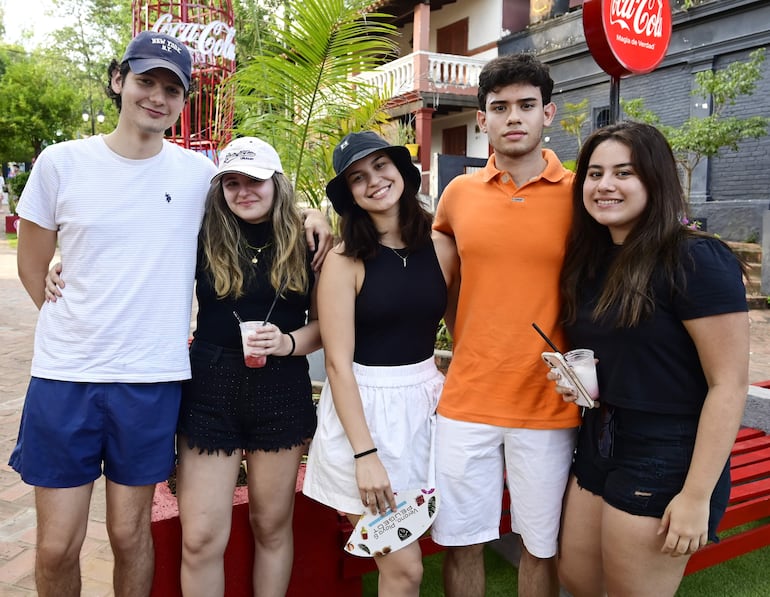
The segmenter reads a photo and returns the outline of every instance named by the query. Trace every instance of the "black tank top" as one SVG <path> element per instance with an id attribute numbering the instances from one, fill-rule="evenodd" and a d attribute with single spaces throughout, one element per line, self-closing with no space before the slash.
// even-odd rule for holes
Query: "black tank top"
<path id="1" fill-rule="evenodd" d="M 420 362 L 432 356 L 438 323 L 443 316 L 447 306 L 447 293 L 446 284 L 432 242 L 406 256 L 406 268 L 403 259 L 391 249 L 381 245 L 379 253 L 373 258 L 364 262 L 365 276 L 362 287 L 355 302 L 355 340 L 354 361 L 360 364 L 374 366 L 394 366 Z M 397 251 L 402 257 L 408 254 L 404 248 Z"/>

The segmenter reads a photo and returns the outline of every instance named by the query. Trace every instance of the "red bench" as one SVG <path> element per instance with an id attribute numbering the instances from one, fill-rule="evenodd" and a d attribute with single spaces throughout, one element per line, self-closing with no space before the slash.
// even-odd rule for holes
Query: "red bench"
<path id="1" fill-rule="evenodd" d="M 341 549 L 352 529 L 349 521 L 332 510 L 313 501 L 297 492 L 294 514 L 295 557 L 288 597 L 303 597 L 314 594 L 341 597 L 360 597 L 362 593 L 362 575 L 377 569 L 372 559 L 354 557 Z M 770 517 L 770 437 L 758 429 L 744 428 L 739 433 L 732 452 L 731 474 L 733 485 L 728 508 L 719 528 L 721 532 Z M 254 550 L 248 518 L 248 505 L 243 487 L 234 500 L 232 530 L 225 557 L 226 597 L 251 597 L 251 566 Z M 156 555 L 153 597 L 181 597 L 179 570 L 181 559 L 181 531 L 176 511 L 167 516 L 153 521 Z M 688 563 L 685 574 L 690 574 L 760 548 L 770 545 L 770 523 L 742 531 L 715 544 L 711 544 L 693 555 Z M 511 532 L 508 494 L 505 490 L 500 535 Z M 426 536 L 419 541 L 425 557 L 444 549 Z M 161 484 L 158 491 L 168 492 Z M 298 490 L 301 486 L 302 477 L 300 473 Z"/>
<path id="2" fill-rule="evenodd" d="M 728 507 L 718 529 L 719 533 L 770 517 L 770 437 L 761 430 L 750 428 L 744 428 L 739 431 L 731 456 L 731 479 L 733 484 Z M 770 545 L 770 521 L 753 528 L 743 530 L 722 540 L 718 543 L 709 545 L 695 553 L 689 560 L 685 574 L 690 574 L 763 547 Z"/>
<path id="3" fill-rule="evenodd" d="M 304 476 L 302 468 L 298 479 L 293 522 L 295 541 L 295 554 L 292 575 L 286 597 L 306 597 L 310 595 L 333 595 L 337 597 L 361 597 L 363 588 L 362 575 L 377 569 L 373 559 L 353 556 L 343 551 L 343 546 L 353 529 L 346 517 L 306 497 L 299 491 Z M 179 577 L 181 561 L 181 531 L 175 500 L 165 484 L 159 484 L 156 490 L 156 506 L 153 517 L 152 530 L 155 546 L 155 573 L 151 596 L 156 597 L 182 597 Z M 238 488 L 234 500 L 231 536 L 225 554 L 226 597 L 252 597 L 251 576 L 254 548 L 248 517 L 248 506 L 245 488 Z M 424 556 L 443 550 L 426 535 L 420 541 Z M 506 492 L 504 498 L 501 534 L 510 532 L 510 517 Z M 165 503 L 163 508 L 158 507 L 160 501 Z"/>

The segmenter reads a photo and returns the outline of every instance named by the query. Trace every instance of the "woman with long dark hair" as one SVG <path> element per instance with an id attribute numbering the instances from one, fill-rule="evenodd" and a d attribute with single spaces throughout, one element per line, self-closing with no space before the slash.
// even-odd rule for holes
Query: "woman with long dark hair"
<path id="1" fill-rule="evenodd" d="M 592 349 L 596 355 L 601 408 L 585 411 L 565 501 L 561 536 L 559 570 L 562 583 L 576 597 L 599 595 L 675 595 L 690 555 L 713 539 L 730 494 L 729 457 L 742 417 L 748 379 L 749 329 L 741 263 L 722 240 L 682 225 L 687 207 L 679 181 L 674 156 L 665 138 L 655 127 L 637 123 L 622 123 L 597 130 L 585 141 L 578 158 L 573 196 L 574 218 L 561 278 L 565 329 L 571 346 Z M 575 398 L 566 387 L 556 386 L 567 401 Z"/>
<path id="2" fill-rule="evenodd" d="M 405 147 L 392 146 L 371 131 L 347 135 L 334 150 L 334 165 L 337 175 L 327 186 L 327 194 L 341 218 L 342 243 L 328 254 L 319 283 L 319 315 L 328 378 L 319 401 L 319 425 L 310 448 L 304 488 L 306 495 L 347 514 L 353 524 L 365 510 L 383 513 L 388 509 L 396 510 L 395 491 L 428 487 L 433 420 L 444 378 L 435 365 L 433 353 L 437 326 L 447 307 L 447 290 L 457 279 L 458 264 L 454 244 L 442 238 L 431 240 L 432 215 L 423 208 L 417 195 L 421 179 Z M 418 596 L 423 568 L 418 541 L 401 549 L 375 558 L 379 569 L 379 594 L 383 596 Z"/>

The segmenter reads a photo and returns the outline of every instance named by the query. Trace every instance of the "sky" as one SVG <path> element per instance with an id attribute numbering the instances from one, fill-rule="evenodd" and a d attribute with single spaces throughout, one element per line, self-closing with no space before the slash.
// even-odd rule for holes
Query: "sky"
<path id="1" fill-rule="evenodd" d="M 0 0 L 0 4 L 4 9 L 5 41 L 9 43 L 19 43 L 30 49 L 42 44 L 47 34 L 62 26 L 61 21 L 47 14 L 53 7 L 51 0 Z M 22 33 L 25 29 L 33 33 L 32 41 L 22 43 Z"/>

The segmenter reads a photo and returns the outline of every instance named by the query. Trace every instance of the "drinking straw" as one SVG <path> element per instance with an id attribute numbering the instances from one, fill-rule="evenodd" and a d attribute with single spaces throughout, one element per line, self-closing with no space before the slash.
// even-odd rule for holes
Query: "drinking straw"
<path id="1" fill-rule="evenodd" d="M 264 321 L 263 320 L 263 325 L 267 325 L 270 316 L 277 302 L 278 298 L 282 293 L 286 285 L 287 284 L 283 283 L 277 292 L 268 311 Z M 244 322 L 237 312 L 234 309 L 233 314 L 239 323 L 244 323 Z"/>
<path id="2" fill-rule="evenodd" d="M 286 285 L 285 281 L 281 285 L 276 294 L 264 320 L 263 325 L 267 325 L 270 316 L 277 302 L 278 298 L 282 293 Z"/>
<path id="3" fill-rule="evenodd" d="M 534 328 L 540 335 L 557 354 L 561 352 L 545 333 L 541 329 L 537 324 L 533 322 L 532 325 Z"/>

